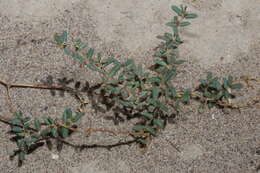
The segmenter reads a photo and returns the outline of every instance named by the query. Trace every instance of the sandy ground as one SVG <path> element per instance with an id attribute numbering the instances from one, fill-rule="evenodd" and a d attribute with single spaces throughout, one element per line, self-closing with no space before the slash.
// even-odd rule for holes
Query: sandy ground
<path id="1" fill-rule="evenodd" d="M 108 55 L 120 55 L 121 60 L 131 56 L 139 63 L 146 65 L 152 61 L 152 49 L 159 43 L 155 36 L 167 30 L 164 24 L 170 20 L 174 13 L 170 9 L 170 5 L 183 3 L 189 6 L 192 11 L 197 13 L 200 17 L 193 21 L 193 26 L 182 31 L 186 43 L 180 49 L 182 58 L 188 61 L 181 68 L 177 81 L 185 86 L 194 86 L 199 78 L 210 70 L 219 76 L 232 75 L 236 76 L 247 75 L 260 78 L 260 0 L 175 0 L 147 0 L 143 1 L 135 0 L 59 0 L 0 0 L 0 78 L 9 82 L 26 83 L 42 83 L 49 75 L 53 76 L 55 82 L 64 77 L 71 78 L 82 82 L 88 80 L 92 84 L 96 83 L 96 74 L 91 74 L 79 69 L 78 63 L 66 56 L 52 43 L 53 34 L 67 30 L 74 38 L 78 37 L 88 42 L 92 46 Z M 56 150 L 50 151 L 44 146 L 27 157 L 23 166 L 18 169 L 16 161 L 9 161 L 8 154 L 16 147 L 8 139 L 8 126 L 0 123 L 0 167 L 3 173 L 31 172 L 70 173 L 193 173 L 255 173 L 260 166 L 260 127 L 259 110 L 252 108 L 239 111 L 222 111 L 215 109 L 201 113 L 197 113 L 195 107 L 184 109 L 182 117 L 173 124 L 168 126 L 162 134 L 152 142 L 147 152 L 143 154 L 136 145 L 122 146 L 108 150 L 100 148 L 77 151 L 66 145 L 60 154 Z M 16 109 L 22 110 L 25 114 L 33 116 L 59 116 L 65 108 L 70 107 L 75 110 L 78 104 L 69 94 L 52 96 L 49 91 L 28 89 L 11 89 L 11 95 Z M 81 127 L 85 128 L 89 126 L 118 129 L 123 129 L 127 123 L 116 126 L 112 122 L 105 119 L 110 113 L 96 113 L 88 106 L 86 112 L 86 116 L 81 123 Z M 76 143 L 95 144 L 111 144 L 125 137 L 114 138 L 108 135 L 99 134 L 84 138 L 76 134 L 71 137 Z M 5 88 L 0 85 L 0 115 L 6 115 L 10 114 L 6 98 Z M 244 102 L 251 96 L 260 96 L 259 85 L 253 89 L 244 89 L 237 102 Z M 166 139 L 178 147 L 179 153 Z M 58 159 L 52 159 L 52 154 L 58 154 Z"/>

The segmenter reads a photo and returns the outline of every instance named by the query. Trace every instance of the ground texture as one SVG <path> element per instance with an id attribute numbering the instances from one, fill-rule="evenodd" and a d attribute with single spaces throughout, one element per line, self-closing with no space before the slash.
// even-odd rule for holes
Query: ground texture
<path id="1" fill-rule="evenodd" d="M 195 86 L 198 80 L 205 72 L 210 71 L 219 76 L 231 75 L 236 76 L 247 75 L 260 78 L 260 0 L 247 1 L 243 0 L 149 0 L 142 1 L 136 0 L 46 0 L 0 0 L 0 79 L 16 83 L 42 83 L 51 75 L 56 83 L 60 79 L 65 77 L 83 82 L 87 80 L 92 84 L 97 83 L 96 76 L 81 69 L 76 61 L 62 53 L 52 41 L 53 34 L 67 30 L 73 38 L 81 38 L 89 44 L 108 55 L 119 55 L 119 59 L 134 58 L 137 62 L 148 66 L 152 60 L 153 49 L 160 43 L 155 37 L 168 29 L 163 25 L 170 20 L 174 13 L 170 9 L 170 5 L 183 3 L 189 6 L 191 10 L 199 15 L 198 19 L 194 20 L 192 26 L 182 31 L 186 43 L 180 49 L 181 57 L 187 61 L 180 69 L 180 73 L 176 82 L 183 84 L 181 87 Z M 23 166 L 18 169 L 16 161 L 9 161 L 8 154 L 14 150 L 15 145 L 9 141 L 8 126 L 0 123 L 0 167 L 3 173 L 31 172 L 70 173 L 189 173 L 255 173 L 260 167 L 260 111 L 254 108 L 246 109 L 239 111 L 225 111 L 214 109 L 199 114 L 194 106 L 183 109 L 183 116 L 167 127 L 158 138 L 154 139 L 145 153 L 135 145 L 115 147 L 110 150 L 99 148 L 95 148 L 78 151 L 68 146 L 64 146 L 63 151 L 59 153 L 55 150 L 50 151 L 44 146 L 27 157 Z M 22 110 L 25 114 L 33 116 L 59 116 L 65 108 L 70 107 L 75 110 L 79 103 L 70 95 L 57 93 L 53 97 L 48 90 L 20 89 L 11 89 L 11 97 L 16 110 Z M 90 105 L 86 107 L 86 116 L 80 123 L 82 128 L 95 127 L 118 129 L 126 128 L 127 121 L 116 126 L 105 117 L 112 113 L 102 113 L 93 111 Z M 75 143 L 94 144 L 112 144 L 121 140 L 126 140 L 124 136 L 115 137 L 102 134 L 86 137 L 75 134 L 71 137 Z M 255 84 L 255 89 L 245 88 L 236 102 L 246 102 L 250 96 L 260 96 L 260 87 Z M 6 89 L 0 85 L 0 115 L 10 115 L 9 107 L 6 101 Z M 53 159 L 53 154 L 57 154 L 59 159 Z"/>

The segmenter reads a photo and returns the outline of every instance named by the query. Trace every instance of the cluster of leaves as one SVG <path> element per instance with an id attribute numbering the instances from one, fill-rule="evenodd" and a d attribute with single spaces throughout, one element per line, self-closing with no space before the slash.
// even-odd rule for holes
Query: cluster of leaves
<path id="1" fill-rule="evenodd" d="M 206 79 L 201 79 L 199 80 L 200 84 L 196 91 L 199 91 L 201 93 L 201 97 L 199 98 L 204 98 L 204 100 L 203 102 L 210 108 L 212 108 L 214 106 L 221 106 L 220 103 L 228 103 L 231 101 L 229 100 L 235 97 L 235 96 L 232 92 L 233 89 L 240 89 L 242 88 L 242 84 L 238 83 L 234 83 L 234 80 L 232 76 L 229 76 L 225 78 L 223 78 L 222 83 L 218 77 L 213 77 L 213 74 L 210 72 L 208 72 Z"/>
<path id="2" fill-rule="evenodd" d="M 162 41 L 156 50 L 154 63 L 150 68 L 145 69 L 140 65 L 136 65 L 132 59 L 129 59 L 124 62 L 120 62 L 114 57 L 108 57 L 104 58 L 100 53 L 95 53 L 94 49 L 90 48 L 79 39 L 72 43 L 68 43 L 68 35 L 66 31 L 61 34 L 56 34 L 54 37 L 55 42 L 62 48 L 67 55 L 71 56 L 80 62 L 82 66 L 100 74 L 102 82 L 99 94 L 106 98 L 106 102 L 115 107 L 140 118 L 140 122 L 134 125 L 132 130 L 139 132 L 147 132 L 152 136 L 156 136 L 157 132 L 165 127 L 167 119 L 167 115 L 174 111 L 179 113 L 179 103 L 188 104 L 193 97 L 191 89 L 187 88 L 178 92 L 176 88 L 172 85 L 172 81 L 177 75 L 177 67 L 186 61 L 179 59 L 178 47 L 184 42 L 180 36 L 180 27 L 185 27 L 191 24 L 186 19 L 193 19 L 198 16 L 193 13 L 187 13 L 187 6 L 172 6 L 172 9 L 177 15 L 173 17 L 172 21 L 166 24 L 173 29 L 171 33 L 166 32 L 162 36 L 158 36 Z M 224 84 L 220 85 L 217 78 L 213 78 L 211 73 L 209 73 L 207 80 L 201 80 L 201 85 L 197 91 L 204 94 L 201 96 L 211 101 L 207 102 L 211 107 L 221 100 L 230 98 L 232 95 L 228 88 L 240 88 L 240 85 L 232 84 L 232 78 L 224 79 Z M 136 136 L 143 145 L 147 142 L 146 137 L 140 136 Z"/>
<path id="3" fill-rule="evenodd" d="M 18 149 L 14 151 L 13 155 L 10 156 L 13 158 L 18 154 L 18 159 L 20 166 L 24 160 L 26 154 L 29 154 L 39 147 L 43 145 L 45 141 L 48 146 L 52 145 L 50 139 L 65 139 L 74 131 L 70 130 L 77 127 L 76 122 L 82 118 L 83 114 L 73 114 L 71 109 L 66 109 L 62 115 L 62 120 L 54 119 L 50 117 L 45 117 L 40 119 L 31 117 L 25 116 L 20 112 L 15 115 L 13 119 L 11 119 L 10 123 L 11 129 L 11 133 L 15 135 L 11 138 L 16 142 Z"/>
<path id="4" fill-rule="evenodd" d="M 108 98 L 107 100 L 118 108 L 126 110 L 131 113 L 140 117 L 143 121 L 133 127 L 133 131 L 144 131 L 149 133 L 154 136 L 158 130 L 164 128 L 166 123 L 163 117 L 171 109 L 170 104 L 173 109 L 177 109 L 178 104 L 181 102 L 185 103 L 189 102 L 190 94 L 190 89 L 185 89 L 185 93 L 181 96 L 178 96 L 175 89 L 170 82 L 177 74 L 176 67 L 184 62 L 183 60 L 178 60 L 178 54 L 177 47 L 184 42 L 180 39 L 179 28 L 189 25 L 190 23 L 186 21 L 181 21 L 184 19 L 192 19 L 197 17 L 197 14 L 187 13 L 187 7 L 182 7 L 172 6 L 172 10 L 177 13 L 172 22 L 165 24 L 172 28 L 173 33 L 166 33 L 162 36 L 157 37 L 163 41 L 155 54 L 156 58 L 153 66 L 148 70 L 143 69 L 142 65 L 136 65 L 132 59 L 128 59 L 127 61 L 122 63 L 113 57 L 103 58 L 100 53 L 95 54 L 93 48 L 88 48 L 86 44 L 82 43 L 80 39 L 71 44 L 68 43 L 68 36 L 67 32 L 64 32 L 60 35 L 56 34 L 54 37 L 55 42 L 63 49 L 65 53 L 80 61 L 86 68 L 99 73 L 102 79 L 102 85 L 100 93 Z M 83 55 L 79 52 L 87 48 L 88 49 Z"/>

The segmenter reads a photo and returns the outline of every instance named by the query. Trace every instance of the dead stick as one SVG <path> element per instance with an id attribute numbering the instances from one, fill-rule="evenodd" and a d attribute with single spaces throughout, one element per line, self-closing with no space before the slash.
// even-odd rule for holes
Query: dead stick
<path id="1" fill-rule="evenodd" d="M 26 84 L 19 84 L 9 83 L 2 80 L 0 80 L 0 83 L 6 87 L 10 88 L 14 87 L 27 88 L 43 89 L 51 89 L 64 90 L 68 90 L 68 88 L 61 86 L 50 86 L 44 85 L 38 84 L 40 85 Z"/>

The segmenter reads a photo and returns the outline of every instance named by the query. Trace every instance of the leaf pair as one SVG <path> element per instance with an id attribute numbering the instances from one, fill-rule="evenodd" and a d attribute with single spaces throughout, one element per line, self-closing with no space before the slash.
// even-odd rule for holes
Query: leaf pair
<path id="1" fill-rule="evenodd" d="M 182 6 L 181 4 L 180 8 L 177 6 L 173 5 L 171 6 L 172 10 L 179 16 L 182 16 L 187 19 L 194 19 L 198 17 L 198 15 L 194 13 L 187 13 L 187 8 L 186 6 Z"/>

